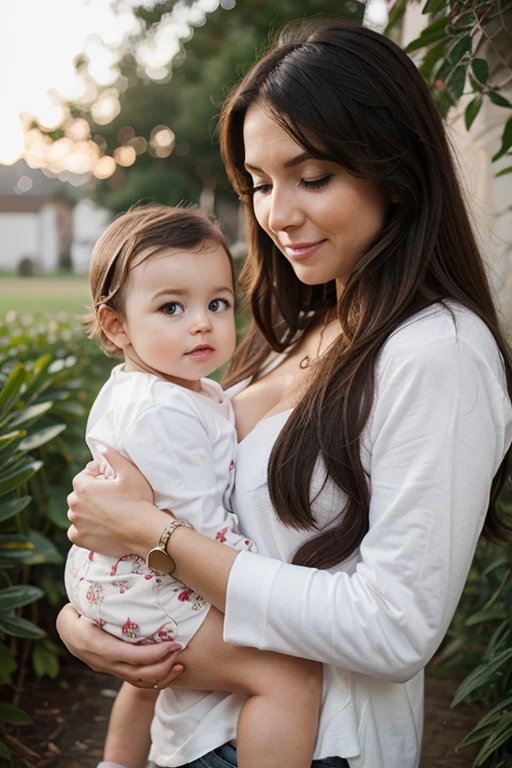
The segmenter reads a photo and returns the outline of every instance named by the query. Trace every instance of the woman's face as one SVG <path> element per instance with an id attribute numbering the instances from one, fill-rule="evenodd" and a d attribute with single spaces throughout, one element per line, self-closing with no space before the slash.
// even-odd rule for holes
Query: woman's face
<path id="1" fill-rule="evenodd" d="M 374 180 L 356 178 L 335 162 L 320 160 L 311 156 L 276 122 L 257 103 L 248 110 L 244 123 L 245 165 L 253 180 L 253 210 L 259 224 L 289 261 L 300 281 L 309 285 L 322 284 L 336 279 L 338 292 L 341 292 L 354 266 L 384 225 L 390 197 Z"/>

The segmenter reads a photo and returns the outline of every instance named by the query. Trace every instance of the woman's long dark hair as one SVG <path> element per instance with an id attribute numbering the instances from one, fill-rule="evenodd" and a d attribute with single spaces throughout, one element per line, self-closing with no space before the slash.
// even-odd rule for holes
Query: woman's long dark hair
<path id="1" fill-rule="evenodd" d="M 299 282 L 288 262 L 258 224 L 252 209 L 250 176 L 244 169 L 243 123 L 248 108 L 257 102 L 301 145 L 314 156 L 339 163 L 355 175 L 378 180 L 397 202 L 391 205 L 384 228 L 355 266 L 336 308 L 343 333 L 318 364 L 313 381 L 287 421 L 274 446 L 268 466 L 269 493 L 279 520 L 296 529 L 316 530 L 311 507 L 311 479 L 319 455 L 324 460 L 327 474 L 347 496 L 346 506 L 340 510 L 339 525 L 312 537 L 297 552 L 293 562 L 327 569 L 350 555 L 368 530 L 370 491 L 360 455 L 360 439 L 372 408 L 376 358 L 390 334 L 409 317 L 433 303 L 451 298 L 479 316 L 491 331 L 503 355 L 508 391 L 512 394 L 511 357 L 499 323 L 485 271 L 464 204 L 442 122 L 426 86 L 411 59 L 391 40 L 370 30 L 328 20 L 287 26 L 274 47 L 252 69 L 228 98 L 221 113 L 220 130 L 222 154 L 231 183 L 247 206 L 249 253 L 241 278 L 253 313 L 253 325 L 236 353 L 225 382 L 231 384 L 257 371 L 271 349 L 281 351 L 325 315 L 326 309 L 336 305 L 335 283 L 310 287 Z M 497 514 L 496 503 L 507 474 L 507 456 L 495 476 L 483 534 L 496 541 L 502 539 L 508 530 Z"/>

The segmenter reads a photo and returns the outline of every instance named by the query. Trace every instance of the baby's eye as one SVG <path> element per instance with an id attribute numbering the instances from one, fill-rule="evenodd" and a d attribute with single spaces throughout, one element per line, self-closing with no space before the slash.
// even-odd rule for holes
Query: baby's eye
<path id="1" fill-rule="evenodd" d="M 180 314 L 184 312 L 184 307 L 177 302 L 168 302 L 161 307 L 161 310 L 164 314 L 173 316 Z"/>
<path id="2" fill-rule="evenodd" d="M 229 301 L 221 298 L 216 298 L 209 302 L 208 309 L 213 312 L 219 312 L 223 311 L 231 306 Z"/>

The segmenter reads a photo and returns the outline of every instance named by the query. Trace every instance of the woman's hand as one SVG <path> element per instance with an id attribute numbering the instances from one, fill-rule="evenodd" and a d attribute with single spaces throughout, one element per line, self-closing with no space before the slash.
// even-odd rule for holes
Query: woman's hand
<path id="1" fill-rule="evenodd" d="M 169 514 L 158 509 L 153 504 L 153 492 L 142 473 L 129 461 L 110 448 L 105 448 L 104 457 L 115 473 L 109 477 L 102 472 L 98 463 L 92 462 L 73 479 L 73 491 L 68 497 L 70 527 L 68 531 L 68 537 L 75 545 L 117 558 L 127 553 L 134 553 L 144 557 L 157 542 L 162 531 L 169 520 Z"/>
<path id="2" fill-rule="evenodd" d="M 169 686 L 184 669 L 183 665 L 175 663 L 181 649 L 181 645 L 172 641 L 154 645 L 140 646 L 129 643 L 114 637 L 86 619 L 81 618 L 71 604 L 67 604 L 60 612 L 57 618 L 57 629 L 62 640 L 70 652 L 80 659 L 95 671 L 111 674 L 141 688 L 154 688 L 163 689 Z"/>

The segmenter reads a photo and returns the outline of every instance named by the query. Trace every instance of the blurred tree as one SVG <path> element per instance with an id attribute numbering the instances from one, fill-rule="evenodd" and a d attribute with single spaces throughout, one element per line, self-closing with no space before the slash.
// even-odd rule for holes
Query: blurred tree
<path id="1" fill-rule="evenodd" d="M 119 78 L 115 86 L 93 87 L 94 96 L 89 106 L 69 104 L 71 118 L 81 115 L 87 119 L 100 154 L 113 155 L 117 164 L 107 162 L 103 180 L 97 184 L 93 193 L 96 201 L 114 211 L 121 211 L 140 200 L 174 204 L 182 200 L 211 205 L 214 193 L 217 204 L 233 200 L 222 165 L 215 136 L 216 121 L 220 106 L 230 88 L 241 78 L 267 43 L 269 36 L 290 20 L 313 16 L 337 16 L 361 23 L 366 5 L 358 0 L 281 0 L 278 6 L 268 0 L 237 2 L 225 0 L 211 13 L 200 12 L 192 23 L 189 36 L 181 38 L 179 51 L 163 71 L 164 81 L 155 81 L 141 63 L 141 48 L 158 48 L 158 33 L 187 9 L 192 12 L 199 7 L 196 0 L 165 0 L 151 5 L 132 8 L 141 26 L 139 34 L 126 41 L 119 65 Z M 464 109 L 468 131 L 486 98 L 503 109 L 503 132 L 501 145 L 493 160 L 510 155 L 512 143 L 512 105 L 507 96 L 512 80 L 512 0 L 426 0 L 422 11 L 429 16 L 427 27 L 406 49 L 416 59 L 443 117 L 468 93 L 472 96 Z M 388 0 L 389 23 L 385 33 L 396 37 L 400 21 L 408 5 L 417 4 L 420 0 Z M 98 124 L 95 104 L 113 91 L 119 100 L 118 114 L 110 122 Z M 77 56 L 76 66 L 89 80 L 87 56 Z M 65 130 L 46 134 L 56 141 L 65 135 Z M 500 174 L 511 172 L 512 166 L 501 168 Z"/>
<path id="2" fill-rule="evenodd" d="M 143 74 L 137 59 L 138 48 L 172 13 L 177 3 L 183 4 L 184 0 L 169 0 L 155 4 L 152 8 L 138 7 L 133 11 L 143 25 L 142 33 L 127 42 L 119 67 L 122 90 L 119 97 L 121 110 L 106 126 L 95 123 L 91 110 L 82 108 L 78 111 L 89 121 L 93 138 L 106 154 L 113 154 L 123 144 L 137 148 L 147 146 L 128 168 L 118 164 L 114 174 L 97 185 L 93 195 L 98 202 L 115 211 L 121 211 L 140 200 L 174 204 L 183 199 L 199 203 L 202 192 L 215 190 L 217 199 L 233 199 L 222 165 L 215 136 L 216 121 L 220 106 L 229 89 L 250 66 L 268 39 L 269 30 L 276 30 L 292 19 L 314 15 L 335 15 L 361 22 L 365 6 L 357 0 L 284 0 L 277 6 L 268 0 L 237 3 L 230 11 L 220 7 L 208 14 L 204 25 L 196 27 L 191 38 L 173 59 L 171 77 L 165 82 L 155 82 Z M 150 143 L 155 128 L 168 126 L 174 135 L 171 144 L 156 148 Z M 82 55 L 76 64 L 87 71 L 87 59 Z M 194 6 L 193 0 L 185 0 L 188 6 Z M 70 105 L 73 114 L 77 114 L 76 106 Z"/>

